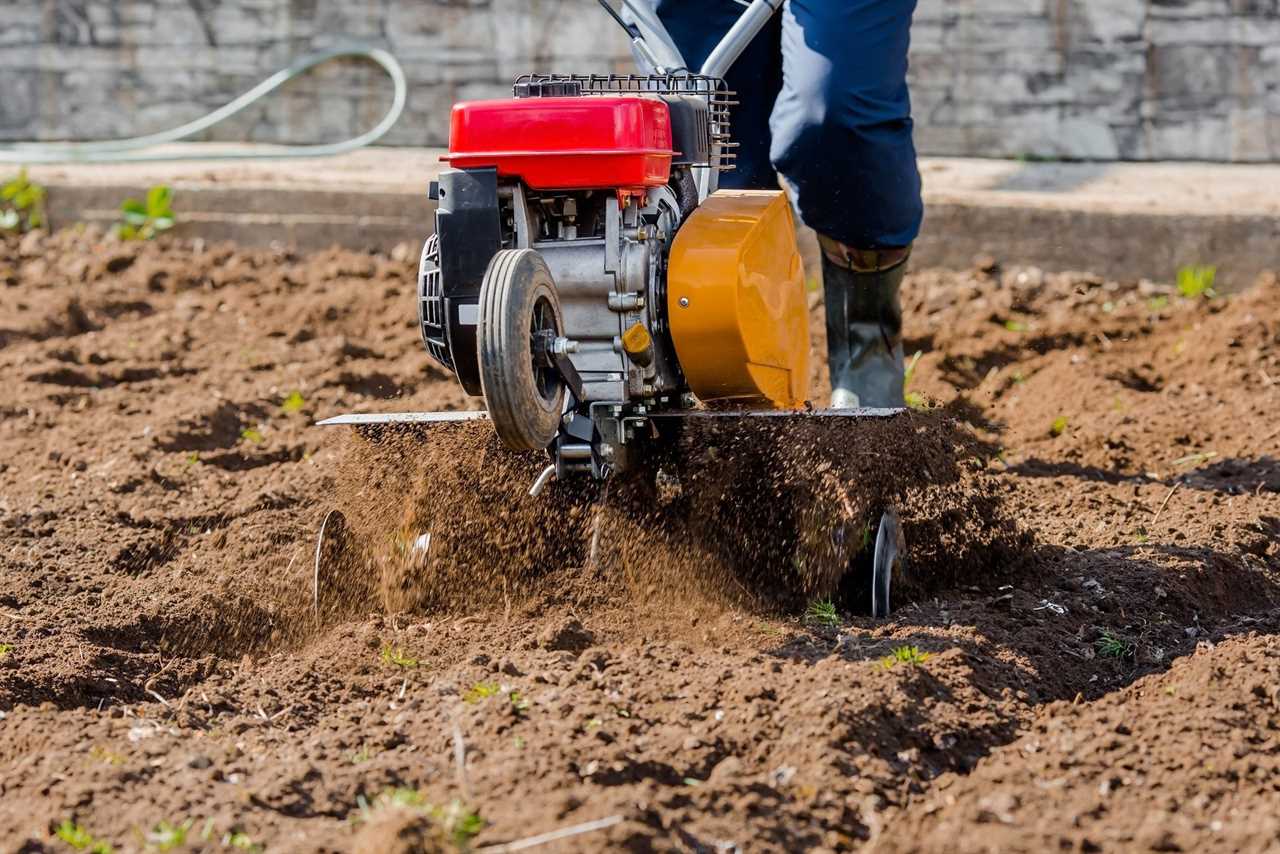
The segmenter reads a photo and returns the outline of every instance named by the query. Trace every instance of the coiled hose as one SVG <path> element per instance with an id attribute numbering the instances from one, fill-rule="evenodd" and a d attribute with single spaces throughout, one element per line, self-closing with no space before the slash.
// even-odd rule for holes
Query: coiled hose
<path id="1" fill-rule="evenodd" d="M 395 124 L 403 113 L 407 95 L 407 83 L 403 68 L 389 52 L 380 48 L 355 45 L 338 46 L 301 57 L 250 90 L 212 113 L 170 130 L 126 139 L 72 143 L 18 143 L 0 146 L 0 163 L 38 164 L 82 162 L 144 162 L 198 160 L 274 159 L 329 156 L 344 153 L 370 145 L 385 135 Z M 382 68 L 390 78 L 394 87 L 393 101 L 386 114 L 373 128 L 362 134 L 336 143 L 275 147 L 266 150 L 238 149 L 193 153 L 146 152 L 140 150 L 191 137 L 242 111 L 289 81 L 326 62 L 341 58 L 357 58 L 370 60 Z"/>

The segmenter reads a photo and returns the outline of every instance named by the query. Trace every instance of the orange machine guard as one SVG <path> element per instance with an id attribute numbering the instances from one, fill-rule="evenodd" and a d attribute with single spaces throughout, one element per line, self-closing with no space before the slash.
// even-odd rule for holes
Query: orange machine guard
<path id="1" fill-rule="evenodd" d="M 802 407 L 808 391 L 810 337 L 803 268 L 797 247 L 791 209 L 782 191 L 722 190 L 710 195 L 681 226 L 671 250 L 668 277 L 668 314 L 673 343 L 692 392 L 703 402 L 781 408 Z"/>

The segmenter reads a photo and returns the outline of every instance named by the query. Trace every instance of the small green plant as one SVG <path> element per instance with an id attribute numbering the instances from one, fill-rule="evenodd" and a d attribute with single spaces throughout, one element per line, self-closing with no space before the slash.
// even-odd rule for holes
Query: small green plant
<path id="1" fill-rule="evenodd" d="M 1013 319 L 1007 319 L 1004 324 L 1005 329 L 1011 332 L 1018 333 L 1023 333 L 1027 331 L 1027 325 L 1020 321 Z"/>
<path id="2" fill-rule="evenodd" d="M 910 391 L 909 387 L 913 379 L 918 363 L 922 356 L 922 351 L 917 351 L 912 357 L 905 370 L 903 383 L 905 403 L 909 407 L 916 410 L 923 410 L 928 408 L 928 404 L 922 393 Z"/>
<path id="3" fill-rule="evenodd" d="M 286 397 L 281 404 L 281 410 L 287 414 L 293 414 L 301 411 L 305 406 L 306 401 L 302 394 L 298 391 L 294 390 Z"/>
<path id="4" fill-rule="evenodd" d="M 28 231 L 42 227 L 46 222 L 44 203 L 46 192 L 43 186 L 30 180 L 26 169 L 22 168 L 16 177 L 0 185 L 0 200 L 6 203 L 0 213 L 0 230 L 13 231 Z"/>
<path id="5" fill-rule="evenodd" d="M 258 444 L 263 442 L 265 438 L 262 432 L 255 428 L 246 428 L 241 431 L 240 438 L 248 443 Z"/>
<path id="6" fill-rule="evenodd" d="M 462 694 L 463 701 L 469 704 L 474 704 L 500 693 L 500 687 L 497 683 L 489 682 L 478 682 Z"/>
<path id="7" fill-rule="evenodd" d="M 805 612 L 804 619 L 809 624 L 827 628 L 837 627 L 840 623 L 840 617 L 834 602 L 829 598 L 816 600 L 810 603 Z"/>
<path id="8" fill-rule="evenodd" d="M 365 745 L 358 750 L 353 752 L 350 756 L 350 760 L 352 764 L 361 764 L 368 761 L 379 754 L 380 750 Z"/>
<path id="9" fill-rule="evenodd" d="M 1167 296 L 1159 296 L 1150 298 L 1148 302 L 1148 309 L 1154 312 L 1158 312 L 1168 307 L 1169 301 Z"/>
<path id="10" fill-rule="evenodd" d="M 530 708 L 531 702 L 519 692 L 514 690 L 509 692 L 509 697 L 514 711 L 519 715 L 522 715 Z"/>
<path id="11" fill-rule="evenodd" d="M 1050 426 L 1050 435 L 1056 437 L 1063 435 L 1067 430 L 1069 422 L 1066 416 L 1059 416 L 1053 420 Z"/>
<path id="12" fill-rule="evenodd" d="M 1173 461 L 1172 465 L 1183 466 L 1197 466 L 1208 462 L 1218 456 L 1217 451 L 1208 451 L 1206 452 L 1200 452 L 1184 456 Z"/>
<path id="13" fill-rule="evenodd" d="M 1105 657 L 1118 659 L 1131 658 L 1135 651 L 1133 645 L 1109 632 L 1104 632 L 1095 642 L 1095 647 L 1099 655 Z"/>
<path id="14" fill-rule="evenodd" d="M 89 752 L 91 757 L 98 761 L 108 765 L 117 766 L 123 765 L 125 761 L 124 756 L 100 745 L 94 745 Z"/>
<path id="15" fill-rule="evenodd" d="M 147 848 L 160 851 L 169 851 L 180 847 L 186 844 L 187 835 L 194 823 L 192 818 L 180 824 L 173 824 L 162 819 L 146 836 Z"/>
<path id="16" fill-rule="evenodd" d="M 264 849 L 261 845 L 254 843 L 248 835 L 239 831 L 232 831 L 225 834 L 221 840 L 223 847 L 228 847 L 243 851 L 256 852 L 260 852 Z"/>
<path id="17" fill-rule="evenodd" d="M 403 648 L 399 647 L 393 647 L 389 642 L 382 647 L 381 658 L 384 663 L 406 669 L 415 668 L 420 664 L 418 660 L 409 656 Z"/>
<path id="18" fill-rule="evenodd" d="M 155 185 L 148 189 L 144 202 L 133 198 L 126 199 L 121 205 L 123 222 L 116 227 L 116 234 L 123 240 L 149 240 L 173 227 L 176 221 L 171 205 L 173 194 L 172 189 L 166 185 Z"/>
<path id="19" fill-rule="evenodd" d="M 55 830 L 55 834 L 58 838 L 77 851 L 86 851 L 92 854 L 112 854 L 112 847 L 107 842 L 96 839 L 87 829 L 69 819 L 64 819 Z"/>
<path id="20" fill-rule="evenodd" d="M 0 659 L 6 658 L 13 648 L 11 644 L 7 643 L 0 643 Z"/>
<path id="21" fill-rule="evenodd" d="M 920 650 L 917 646 L 908 646 L 904 645 L 893 649 L 890 654 L 884 657 L 880 663 L 886 669 L 891 669 L 899 664 L 911 666 L 918 666 L 923 664 L 931 658 L 931 654 Z"/>
<path id="22" fill-rule="evenodd" d="M 1179 292 L 1184 298 L 1193 299 L 1203 297 L 1210 298 L 1216 295 L 1214 288 L 1216 277 L 1216 266 L 1198 265 L 1187 265 L 1178 270 L 1176 278 L 1176 285 Z"/>
<path id="23" fill-rule="evenodd" d="M 376 797 L 371 804 L 362 795 L 357 798 L 360 810 L 360 820 L 368 821 L 380 810 L 397 808 L 416 812 L 429 817 L 445 838 L 459 851 L 469 851 L 472 839 L 486 826 L 483 818 L 476 812 L 466 807 L 461 800 L 455 799 L 443 806 L 430 804 L 421 791 L 402 787 L 385 791 Z"/>

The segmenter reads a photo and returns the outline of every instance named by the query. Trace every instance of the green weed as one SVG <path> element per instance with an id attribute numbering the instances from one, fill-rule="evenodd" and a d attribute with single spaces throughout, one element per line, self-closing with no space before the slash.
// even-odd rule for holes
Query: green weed
<path id="1" fill-rule="evenodd" d="M 112 854 L 112 848 L 109 843 L 97 839 L 85 828 L 69 819 L 64 819 L 55 830 L 55 835 L 61 840 L 77 851 L 86 851 L 92 854 Z"/>
<path id="2" fill-rule="evenodd" d="M 251 839 L 247 834 L 237 831 L 231 831 L 224 835 L 221 841 L 223 846 L 245 851 L 254 852 L 263 852 L 263 846 L 255 843 Z"/>
<path id="3" fill-rule="evenodd" d="M 1158 312 L 1168 307 L 1169 302 L 1168 297 L 1164 296 L 1157 296 L 1149 299 L 1148 304 L 1149 311 Z"/>
<path id="4" fill-rule="evenodd" d="M 1063 435 L 1067 430 L 1069 422 L 1066 416 L 1059 416 L 1053 420 L 1050 426 L 1050 435 L 1056 437 Z"/>
<path id="5" fill-rule="evenodd" d="M 478 682 L 462 694 L 463 701 L 469 704 L 474 704 L 500 693 L 500 687 L 497 683 L 489 682 Z"/>
<path id="6" fill-rule="evenodd" d="M 242 440 L 255 444 L 262 443 L 265 439 L 263 433 L 259 430 L 255 428 L 246 428 L 241 431 L 240 436 Z"/>
<path id="7" fill-rule="evenodd" d="M 117 225 L 116 233 L 122 240 L 149 240 L 173 227 L 176 221 L 171 205 L 173 194 L 172 189 L 166 185 L 155 185 L 148 190 L 144 201 L 128 197 L 121 205 L 123 222 Z"/>
<path id="8" fill-rule="evenodd" d="M 1026 332 L 1028 328 L 1026 324 L 1020 321 L 1013 319 L 1009 319 L 1005 321 L 1004 326 L 1007 331 L 1018 333 L 1022 333 Z"/>
<path id="9" fill-rule="evenodd" d="M 152 830 L 146 834 L 147 848 L 161 851 L 169 851 L 185 845 L 188 833 L 194 824 L 193 818 L 176 825 L 164 820 L 158 822 Z"/>
<path id="10" fill-rule="evenodd" d="M 1095 647 L 1099 655 L 1104 657 L 1120 659 L 1132 657 L 1135 651 L 1133 645 L 1114 635 L 1109 632 L 1103 632 L 1102 636 L 1095 641 Z"/>
<path id="11" fill-rule="evenodd" d="M 1182 296 L 1189 299 L 1202 297 L 1210 298 L 1217 295 L 1214 289 L 1216 277 L 1216 266 L 1189 265 L 1181 268 L 1177 271 L 1176 282 L 1177 289 Z"/>
<path id="12" fill-rule="evenodd" d="M 350 755 L 350 760 L 352 764 L 361 764 L 368 761 L 379 754 L 380 750 L 365 745 Z"/>
<path id="13" fill-rule="evenodd" d="M 305 406 L 306 402 L 304 396 L 296 390 L 291 392 L 283 401 L 280 408 L 285 414 L 293 414 L 301 411 Z"/>
<path id="14" fill-rule="evenodd" d="M 14 647 L 10 643 L 0 643 L 0 659 L 7 657 Z"/>
<path id="15" fill-rule="evenodd" d="M 1174 460 L 1172 464 L 1179 466 L 1197 466 L 1208 462 L 1213 459 L 1218 455 L 1216 451 L 1208 451 L 1191 454 Z"/>
<path id="16" fill-rule="evenodd" d="M 90 748 L 89 753 L 91 757 L 105 764 L 116 766 L 124 764 L 125 760 L 124 756 L 100 745 L 95 745 Z"/>
<path id="17" fill-rule="evenodd" d="M 419 666 L 419 661 L 409 656 L 403 648 L 393 646 L 388 643 L 382 647 L 381 658 L 384 663 L 407 669 L 411 668 L 415 668 Z"/>
<path id="18" fill-rule="evenodd" d="M 810 603 L 805 612 L 804 619 L 809 624 L 827 628 L 833 628 L 840 625 L 840 617 L 834 603 L 830 598 L 816 600 Z"/>
<path id="19" fill-rule="evenodd" d="M 46 192 L 43 186 L 29 180 L 27 169 L 21 168 L 17 176 L 0 185 L 0 200 L 6 203 L 0 214 L 0 230 L 11 231 L 28 231 L 42 227 L 46 223 L 44 203 Z"/>
<path id="20" fill-rule="evenodd" d="M 917 351 L 912 357 L 905 370 L 903 383 L 906 406 L 916 410 L 923 410 L 928 408 L 928 404 L 922 393 L 910 391 L 909 387 L 913 379 L 918 363 L 922 356 L 922 351 Z"/>
<path id="21" fill-rule="evenodd" d="M 880 665 L 886 669 L 891 669 L 900 664 L 911 666 L 918 666 L 923 664 L 931 658 L 931 654 L 920 650 L 917 646 L 904 646 L 893 648 L 890 654 L 881 659 Z"/>
<path id="22" fill-rule="evenodd" d="M 379 810 L 395 808 L 409 810 L 427 816 L 437 827 L 443 836 L 459 851 L 470 850 L 471 841 L 486 826 L 483 818 L 456 798 L 444 806 L 431 804 L 420 791 L 403 787 L 387 790 L 377 796 L 371 805 L 362 795 L 357 800 L 361 811 L 360 820 L 369 821 Z"/>
<path id="23" fill-rule="evenodd" d="M 514 711 L 518 714 L 522 714 L 530 708 L 530 701 L 519 692 L 514 690 L 509 693 L 509 697 Z"/>

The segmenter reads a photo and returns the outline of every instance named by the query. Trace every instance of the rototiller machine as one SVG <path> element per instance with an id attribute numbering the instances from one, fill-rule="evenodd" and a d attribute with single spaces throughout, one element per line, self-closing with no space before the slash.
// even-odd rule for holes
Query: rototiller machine
<path id="1" fill-rule="evenodd" d="M 452 110 L 447 167 L 429 187 L 437 206 L 435 233 L 426 241 L 419 268 L 417 300 L 421 334 L 431 358 L 456 376 L 467 393 L 483 398 L 487 411 L 342 415 L 320 423 L 358 425 L 437 422 L 489 418 L 505 446 L 518 451 L 547 451 L 549 463 L 530 489 L 537 496 L 551 479 L 582 473 L 601 479 L 639 464 L 650 444 L 677 431 L 681 419 L 708 417 L 752 418 L 785 416 L 888 417 L 901 410 L 804 410 L 808 391 L 810 339 L 805 281 L 790 204 L 782 191 L 718 190 L 719 174 L 733 167 L 730 112 L 736 101 L 721 77 L 780 6 L 780 0 L 754 0 L 697 73 L 690 72 L 655 13 L 642 2 L 624 1 L 624 19 L 603 0 L 601 4 L 627 31 L 643 74 L 609 76 L 528 74 L 515 81 L 513 98 L 457 103 Z M 889 577 L 900 537 L 894 515 L 886 512 L 878 535 L 874 613 L 887 613 Z"/>

